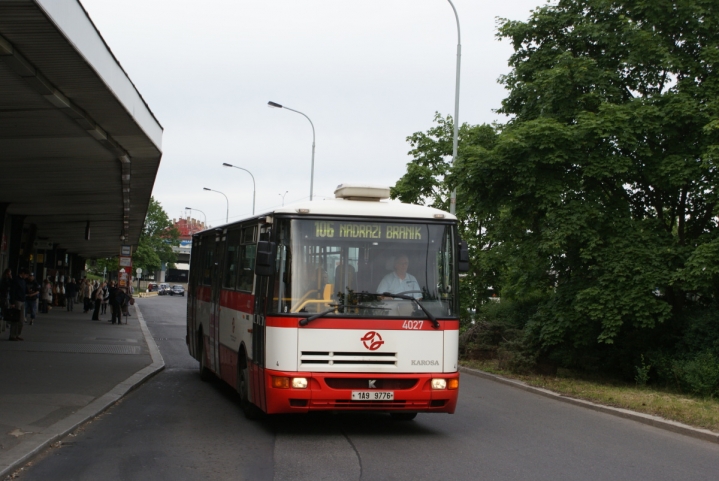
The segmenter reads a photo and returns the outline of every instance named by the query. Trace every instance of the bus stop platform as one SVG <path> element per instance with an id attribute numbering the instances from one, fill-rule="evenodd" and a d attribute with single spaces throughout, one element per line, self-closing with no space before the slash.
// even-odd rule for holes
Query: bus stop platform
<path id="1" fill-rule="evenodd" d="M 114 325 L 109 322 L 110 314 L 100 315 L 101 321 L 91 321 L 91 312 L 83 313 L 81 303 L 72 313 L 61 307 L 55 307 L 46 314 L 38 314 L 32 326 L 25 323 L 21 336 L 23 341 L 9 342 L 7 329 L 0 333 L 0 467 L 0 479 L 4 479 L 36 454 L 108 408 L 128 392 L 164 367 L 164 362 L 139 310 L 131 306 L 127 324 Z"/>

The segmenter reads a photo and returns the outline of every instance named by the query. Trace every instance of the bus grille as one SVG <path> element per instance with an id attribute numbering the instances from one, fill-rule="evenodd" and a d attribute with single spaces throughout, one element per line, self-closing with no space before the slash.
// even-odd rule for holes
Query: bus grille
<path id="1" fill-rule="evenodd" d="M 405 390 L 414 388 L 418 382 L 418 378 L 378 378 L 374 380 L 373 388 L 377 389 L 396 390 Z M 369 378 L 325 378 L 326 385 L 333 389 L 367 389 Z"/>
<path id="2" fill-rule="evenodd" d="M 367 366 L 376 366 L 380 365 L 393 366 L 397 366 L 397 353 L 355 352 L 339 352 L 317 351 L 302 351 L 300 359 L 301 364 L 308 365 L 344 365 Z"/>

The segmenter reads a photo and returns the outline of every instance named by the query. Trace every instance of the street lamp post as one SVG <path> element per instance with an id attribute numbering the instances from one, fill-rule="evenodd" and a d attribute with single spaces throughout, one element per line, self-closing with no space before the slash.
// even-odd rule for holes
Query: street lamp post
<path id="1" fill-rule="evenodd" d="M 224 193 L 208 188 L 204 187 L 203 189 L 207 191 L 209 191 L 219 193 L 225 197 L 227 205 L 226 216 L 226 223 L 228 223 L 229 215 L 229 201 L 227 197 Z"/>
<path id="2" fill-rule="evenodd" d="M 287 190 L 284 194 L 277 194 L 282 197 L 282 206 L 284 206 L 285 197 L 288 192 Z"/>
<path id="3" fill-rule="evenodd" d="M 206 229 L 207 227 L 206 214 L 202 211 L 198 209 L 196 209 L 189 207 L 185 207 L 185 209 L 191 210 L 189 211 L 195 210 L 203 214 L 204 220 L 204 225 Z"/>
<path id="4" fill-rule="evenodd" d="M 310 202 L 313 198 L 313 186 L 314 168 L 315 146 L 315 129 L 313 124 L 310 118 L 305 114 L 301 112 L 282 105 L 271 101 L 268 101 L 268 106 L 273 108 L 277 108 L 289 110 L 299 114 L 305 117 L 310 123 L 312 128 L 313 138 L 312 148 L 311 171 L 310 196 Z"/>
<path id="5" fill-rule="evenodd" d="M 459 106 L 460 76 L 461 54 L 461 46 L 460 25 L 457 11 L 451 0 L 448 0 L 454 12 L 456 20 L 458 37 L 457 50 L 456 73 L 455 100 L 454 122 L 453 145 L 453 151 L 452 164 L 454 165 L 457 157 L 458 143 L 458 130 L 459 122 L 458 118 Z M 455 187 L 451 193 L 450 202 L 450 213 L 455 215 L 456 209 L 456 198 L 457 192 Z"/>
<path id="6" fill-rule="evenodd" d="M 253 201 L 252 214 L 254 217 L 255 211 L 256 188 L 255 179 L 252 173 L 248 170 L 244 168 L 240 167 L 227 163 L 223 163 L 222 165 L 226 167 L 231 167 L 245 171 L 251 175 L 253 182 Z"/>

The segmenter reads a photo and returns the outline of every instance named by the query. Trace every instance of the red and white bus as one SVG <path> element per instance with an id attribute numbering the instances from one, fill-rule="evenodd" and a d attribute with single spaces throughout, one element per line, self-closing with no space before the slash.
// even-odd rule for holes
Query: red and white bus
<path id="1" fill-rule="evenodd" d="M 388 201 L 389 189 L 345 184 L 338 187 L 335 199 L 291 204 L 265 214 L 198 233 L 193 238 L 188 292 L 187 341 L 190 354 L 199 361 L 201 376 L 206 379 L 212 372 L 237 390 L 245 413 L 299 413 L 322 410 L 367 410 L 388 412 L 399 419 L 411 419 L 419 412 L 454 413 L 457 401 L 459 380 L 458 365 L 459 296 L 458 272 L 466 263 L 466 245 L 458 239 L 455 216 L 433 208 Z"/>

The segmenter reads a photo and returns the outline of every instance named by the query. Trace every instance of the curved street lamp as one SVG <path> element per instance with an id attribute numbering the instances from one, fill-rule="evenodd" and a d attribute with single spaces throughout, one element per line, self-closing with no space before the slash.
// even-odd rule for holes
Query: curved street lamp
<path id="1" fill-rule="evenodd" d="M 310 202 L 313 198 L 313 186 L 314 168 L 315 146 L 315 129 L 313 124 L 310 118 L 305 114 L 301 112 L 282 105 L 271 101 L 267 102 L 269 107 L 274 108 L 286 109 L 299 114 L 305 117 L 310 123 L 312 127 L 313 139 L 312 148 L 311 171 L 310 196 Z"/>
<path id="2" fill-rule="evenodd" d="M 254 217 L 255 213 L 255 206 L 256 192 L 256 188 L 255 179 L 252 173 L 248 170 L 244 168 L 240 167 L 227 163 L 223 163 L 222 165 L 226 167 L 230 167 L 238 169 L 245 171 L 251 175 L 253 182 L 253 201 L 252 214 Z"/>
<path id="3" fill-rule="evenodd" d="M 186 207 L 184 208 L 191 211 L 193 210 L 197 211 L 203 214 L 204 218 L 204 225 L 206 229 L 207 227 L 206 214 L 202 211 L 201 210 L 190 207 Z"/>
<path id="4" fill-rule="evenodd" d="M 209 191 L 219 193 L 225 197 L 227 205 L 226 216 L 226 223 L 228 223 L 229 215 L 229 201 L 227 197 L 224 193 L 206 187 L 202 188 L 207 191 Z"/>
<path id="5" fill-rule="evenodd" d="M 458 39 L 457 48 L 456 75 L 455 98 L 454 126 L 453 141 L 453 151 L 452 164 L 454 165 L 457 157 L 458 143 L 458 130 L 459 122 L 458 118 L 459 106 L 460 76 L 461 54 L 461 46 L 460 25 L 457 11 L 451 0 L 448 0 L 453 10 L 456 19 Z M 450 202 L 450 213 L 455 215 L 456 209 L 456 198 L 457 192 L 455 187 L 451 193 Z"/>
<path id="6" fill-rule="evenodd" d="M 288 192 L 287 190 L 284 194 L 277 194 L 282 197 L 282 206 L 284 206 L 285 197 Z"/>

